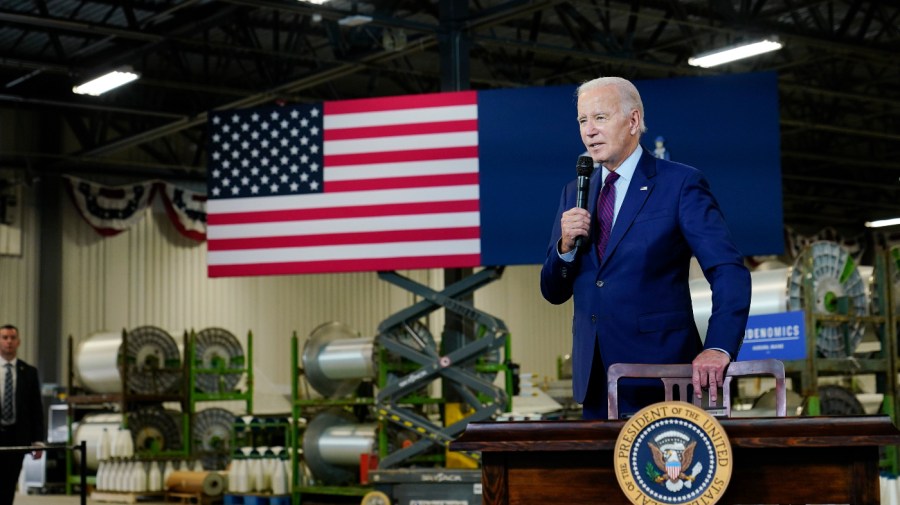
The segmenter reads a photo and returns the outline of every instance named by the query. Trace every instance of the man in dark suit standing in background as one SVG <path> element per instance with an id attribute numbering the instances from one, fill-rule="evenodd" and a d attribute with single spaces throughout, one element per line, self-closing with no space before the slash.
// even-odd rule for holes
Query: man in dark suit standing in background
<path id="1" fill-rule="evenodd" d="M 573 398 L 583 405 L 584 419 L 607 418 L 607 368 L 613 363 L 692 363 L 695 394 L 708 387 L 714 399 L 716 385 L 722 385 L 728 363 L 736 357 L 741 344 L 749 311 L 751 288 L 750 274 L 731 239 L 722 214 L 703 174 L 695 168 L 657 158 L 639 145 L 640 135 L 646 131 L 640 94 L 632 83 L 619 77 L 606 77 L 583 83 L 577 91 L 577 117 L 583 142 L 594 163 L 599 165 L 590 180 L 587 209 L 576 206 L 576 180 L 564 188 L 541 276 L 542 295 L 553 304 L 562 304 L 574 296 L 573 341 Z M 689 285 L 690 257 L 696 256 L 713 291 L 713 306 L 705 342 L 701 342 L 694 320 Z M 664 400 L 662 387 L 633 379 L 619 382 L 619 413 L 633 413 L 645 405 Z M 578 249 L 576 238 L 584 244 Z"/>
<path id="2" fill-rule="evenodd" d="M 10 324 L 0 327 L 0 448 L 18 446 L 29 446 L 42 443 L 44 439 L 44 429 L 43 408 L 40 391 L 40 382 L 37 369 L 18 358 L 17 353 L 20 342 L 17 328 Z M 16 486 L 23 462 L 23 451 L 4 451 L 0 450 L 0 505 L 12 505 Z M 42 456 L 42 451 L 32 451 L 33 458 L 38 459 Z"/>

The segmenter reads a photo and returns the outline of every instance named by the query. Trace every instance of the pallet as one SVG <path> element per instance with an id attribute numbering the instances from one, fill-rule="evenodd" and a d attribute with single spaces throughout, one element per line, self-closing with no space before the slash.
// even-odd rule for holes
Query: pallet
<path id="1" fill-rule="evenodd" d="M 89 496 L 91 501 L 110 503 L 135 504 L 140 501 L 160 501 L 163 497 L 163 492 L 151 492 L 139 493 L 127 492 L 99 491 L 91 491 Z"/>
<path id="2" fill-rule="evenodd" d="M 172 492 L 165 492 L 165 501 L 168 503 L 175 503 L 187 505 L 212 505 L 222 502 L 222 496 L 217 496 L 213 497 L 200 493 Z"/>

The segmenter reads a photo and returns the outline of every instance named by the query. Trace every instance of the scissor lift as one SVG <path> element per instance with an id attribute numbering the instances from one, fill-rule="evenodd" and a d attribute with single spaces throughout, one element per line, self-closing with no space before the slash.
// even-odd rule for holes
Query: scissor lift
<path id="1" fill-rule="evenodd" d="M 486 420 L 509 409 L 512 375 L 509 366 L 509 332 L 503 321 L 476 308 L 464 299 L 480 288 L 500 278 L 503 267 L 489 267 L 437 291 L 394 272 L 381 272 L 378 277 L 422 298 L 419 302 L 388 317 L 379 325 L 376 343 L 388 353 L 401 357 L 417 366 L 391 381 L 383 371 L 379 378 L 379 391 L 376 398 L 376 410 L 379 420 L 389 422 L 417 433 L 421 438 L 406 447 L 382 455 L 378 469 L 391 468 L 436 446 L 445 447 L 463 431 L 468 423 Z M 444 385 L 452 387 L 464 404 L 469 415 L 447 426 L 442 426 L 423 416 L 409 405 L 406 398 L 438 379 L 442 379 Z M 442 308 L 477 326 L 475 339 L 442 355 L 430 333 L 415 331 L 418 320 Z M 506 388 L 497 387 L 482 374 L 502 372 L 506 374 Z M 481 358 L 503 348 L 503 360 L 492 363 L 478 362 Z M 386 451 L 386 443 L 381 443 L 381 449 Z"/>

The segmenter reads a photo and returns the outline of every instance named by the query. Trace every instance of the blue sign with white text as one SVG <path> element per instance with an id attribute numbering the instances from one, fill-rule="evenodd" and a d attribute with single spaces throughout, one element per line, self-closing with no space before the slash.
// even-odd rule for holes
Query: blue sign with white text
<path id="1" fill-rule="evenodd" d="M 804 315 L 802 310 L 782 313 L 755 315 L 749 316 L 744 339 L 737 360 L 744 361 L 762 359 L 797 360 L 806 358 L 806 349 Z"/>

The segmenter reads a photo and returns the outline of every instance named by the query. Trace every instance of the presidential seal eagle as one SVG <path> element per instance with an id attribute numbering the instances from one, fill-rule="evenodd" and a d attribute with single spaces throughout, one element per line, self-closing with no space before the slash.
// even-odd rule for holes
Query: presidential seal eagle
<path id="1" fill-rule="evenodd" d="M 698 462 L 689 476 L 684 470 L 691 467 L 694 452 L 696 445 L 696 441 L 688 441 L 686 436 L 679 433 L 676 437 L 670 432 L 657 438 L 657 443 L 648 443 L 653 455 L 654 464 L 663 473 L 654 479 L 656 483 L 665 484 L 666 488 L 674 492 L 681 490 L 685 486 L 690 487 L 695 477 L 703 467 Z"/>

